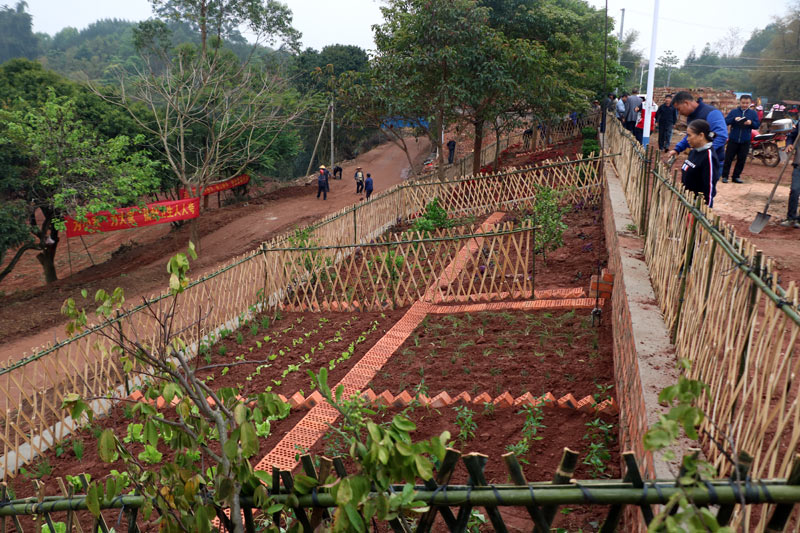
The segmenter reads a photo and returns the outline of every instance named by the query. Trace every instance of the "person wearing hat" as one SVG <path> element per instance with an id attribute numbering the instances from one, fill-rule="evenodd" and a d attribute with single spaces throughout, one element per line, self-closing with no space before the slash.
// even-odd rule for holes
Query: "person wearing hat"
<path id="1" fill-rule="evenodd" d="M 358 166 L 355 171 L 354 178 L 356 182 L 357 189 L 356 190 L 356 194 L 361 194 L 364 189 L 364 183 L 365 179 L 363 174 L 362 167 Z"/>
<path id="2" fill-rule="evenodd" d="M 327 193 L 329 189 L 329 173 L 325 166 L 321 165 L 319 168 L 319 173 L 317 177 L 318 182 L 318 186 L 317 199 L 319 199 L 321 193 L 323 196 L 323 200 L 327 200 Z"/>

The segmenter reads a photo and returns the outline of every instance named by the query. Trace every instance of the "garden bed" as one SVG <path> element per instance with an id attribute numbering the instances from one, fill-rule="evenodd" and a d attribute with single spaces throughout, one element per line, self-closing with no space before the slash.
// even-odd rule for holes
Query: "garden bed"
<path id="1" fill-rule="evenodd" d="M 559 466 L 563 449 L 567 447 L 580 454 L 574 477 L 580 479 L 621 478 L 619 447 L 616 437 L 618 416 L 605 414 L 589 414 L 574 410 L 549 407 L 529 409 L 508 408 L 491 411 L 479 406 L 466 406 L 459 403 L 439 409 L 420 405 L 404 409 L 396 408 L 379 408 L 373 419 L 376 423 L 390 422 L 393 416 L 401 413 L 415 423 L 418 428 L 412 434 L 413 441 L 422 441 L 449 431 L 451 435 L 450 445 L 464 453 L 479 453 L 489 456 L 484 473 L 489 484 L 511 484 L 507 468 L 501 456 L 509 451 L 525 449 L 518 447 L 526 430 L 526 422 L 532 421 L 536 434 L 529 436 L 527 452 L 517 454 L 527 481 L 550 481 Z M 553 527 L 567 528 L 567 531 L 595 531 L 607 512 L 607 507 L 572 506 L 563 508 L 557 515 Z M 509 528 L 514 531 L 531 530 L 532 522 L 524 509 L 506 507 L 502 512 Z M 330 432 L 310 450 L 311 454 L 331 457 L 347 454 Z M 464 463 L 459 461 L 451 479 L 450 484 L 465 484 L 469 478 Z M 348 472 L 353 472 L 356 466 L 347 459 L 345 465 Z M 492 531 L 491 527 L 485 526 L 480 531 Z M 602 460 L 591 463 L 602 454 Z"/>
<path id="2" fill-rule="evenodd" d="M 610 320 L 610 302 L 603 311 L 606 318 L 599 327 L 593 327 L 591 310 L 513 311 L 428 315 L 371 382 L 370 386 L 377 395 L 386 389 L 394 394 L 420 386 L 430 398 L 443 391 L 454 397 L 464 391 L 473 396 L 483 392 L 495 397 L 507 391 L 515 398 L 528 392 L 537 397 L 550 392 L 557 398 L 571 392 L 576 398 L 598 393 L 604 396 L 612 393 L 613 376 L 613 343 Z"/>

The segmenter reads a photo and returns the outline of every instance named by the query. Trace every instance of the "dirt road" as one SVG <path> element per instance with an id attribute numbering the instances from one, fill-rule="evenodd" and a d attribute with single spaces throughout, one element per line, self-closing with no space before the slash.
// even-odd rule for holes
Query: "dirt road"
<path id="1" fill-rule="evenodd" d="M 184 250 L 188 241 L 188 226 L 172 232 L 164 225 L 94 236 L 89 248 L 95 259 L 106 258 L 104 262 L 84 269 L 46 287 L 37 276 L 41 270 L 32 252 L 20 267 L 21 277 L 14 278 L 12 283 L 0 285 L 4 291 L 17 290 L 2 297 L 0 309 L 0 366 L 11 360 L 16 360 L 35 348 L 64 337 L 60 307 L 67 297 L 79 298 L 80 290 L 86 288 L 91 295 L 99 288 L 109 289 L 123 287 L 128 301 L 140 301 L 142 296 L 153 296 L 162 292 L 169 282 L 165 267 L 167 259 L 178 251 Z M 316 198 L 316 185 L 283 188 L 248 203 L 228 206 L 209 211 L 200 218 L 202 252 L 197 261 L 192 263 L 192 277 L 198 277 L 218 269 L 234 257 L 254 249 L 262 242 L 293 227 L 310 222 L 359 201 L 352 176 L 358 164 L 373 175 L 376 193 L 403 181 L 408 175 L 408 163 L 405 154 L 391 143 L 386 143 L 364 154 L 343 168 L 343 180 L 332 180 L 327 202 Z M 430 148 L 428 141 L 410 142 L 413 158 L 417 164 L 428 155 Z M 59 264 L 62 276 L 69 272 L 66 259 L 67 247 L 62 242 Z M 82 249 L 81 241 L 70 243 L 74 259 Z M 128 249 L 112 255 L 122 244 L 132 240 L 137 242 Z"/>

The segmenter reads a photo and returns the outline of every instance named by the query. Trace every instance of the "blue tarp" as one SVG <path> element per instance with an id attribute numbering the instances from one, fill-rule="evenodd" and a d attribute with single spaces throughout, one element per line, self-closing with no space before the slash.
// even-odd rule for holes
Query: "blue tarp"
<path id="1" fill-rule="evenodd" d="M 423 119 L 417 119 L 414 123 L 408 120 L 400 117 L 396 117 L 389 119 L 384 120 L 384 127 L 407 128 L 413 128 L 421 125 L 426 128 L 428 128 L 429 124 L 427 120 Z"/>

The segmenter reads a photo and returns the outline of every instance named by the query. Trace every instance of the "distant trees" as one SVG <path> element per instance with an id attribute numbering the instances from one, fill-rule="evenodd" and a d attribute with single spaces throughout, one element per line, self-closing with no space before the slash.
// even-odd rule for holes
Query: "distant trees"
<path id="1" fill-rule="evenodd" d="M 797 61 L 800 57 L 800 7 L 792 11 L 788 16 L 778 21 L 774 25 L 773 37 L 760 55 L 761 59 L 758 64 L 758 69 L 753 75 L 754 83 L 759 93 L 770 95 L 774 98 L 787 99 L 800 99 L 800 65 Z"/>
<path id="2" fill-rule="evenodd" d="M 288 47 L 295 47 L 299 35 L 291 26 L 291 13 L 285 5 L 275 1 L 245 0 L 151 0 L 158 14 L 192 25 L 200 34 L 199 47 L 189 43 L 173 46 L 170 29 L 164 21 L 152 20 L 140 23 L 134 34 L 134 43 L 139 53 L 140 66 L 130 69 L 119 69 L 119 89 L 105 98 L 128 110 L 141 128 L 148 132 L 175 178 L 194 196 L 201 196 L 207 186 L 242 172 L 252 164 L 264 165 L 274 144 L 295 119 L 302 114 L 306 102 L 289 86 L 287 78 L 272 65 L 266 64 L 253 54 L 242 60 L 222 45 L 226 37 L 237 35 L 239 26 L 245 26 L 257 37 L 251 51 L 257 51 L 259 42 L 272 44 L 280 40 Z M 196 218 L 190 222 L 191 238 L 199 252 L 202 248 Z M 148 118 L 143 118 L 136 112 L 140 106 L 147 110 Z"/>
<path id="3" fill-rule="evenodd" d="M 27 2 L 21 0 L 12 8 L 5 6 L 0 7 L 0 64 L 10 59 L 20 57 L 32 59 L 38 56 L 39 50 L 38 40 L 32 31 L 32 15 L 26 12 Z"/>

